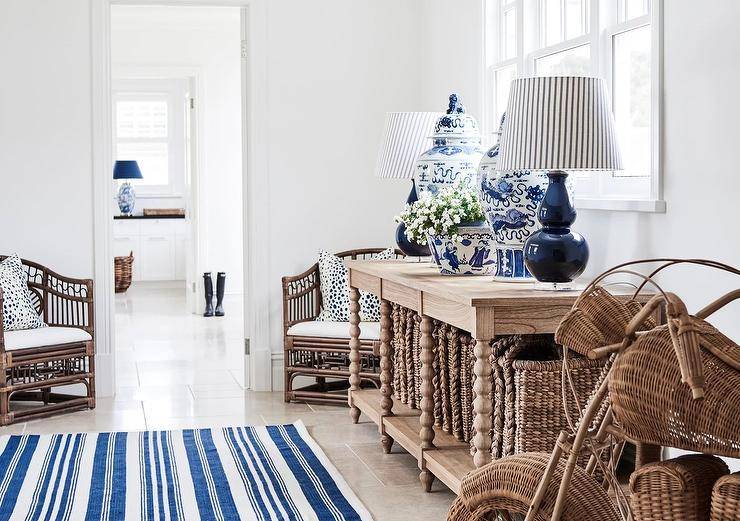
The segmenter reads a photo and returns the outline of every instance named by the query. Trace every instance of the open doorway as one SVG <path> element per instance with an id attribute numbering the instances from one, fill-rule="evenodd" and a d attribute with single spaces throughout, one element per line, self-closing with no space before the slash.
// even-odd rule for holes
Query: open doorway
<path id="1" fill-rule="evenodd" d="M 242 191 L 243 66 L 241 57 L 242 15 L 238 7 L 194 7 L 115 5 L 111 7 L 111 59 L 112 151 L 114 160 L 136 161 L 142 178 L 116 181 L 117 186 L 130 181 L 136 193 L 132 216 L 123 215 L 117 200 L 112 200 L 114 217 L 112 250 L 115 256 L 134 254 L 130 288 L 116 295 L 115 310 L 116 379 L 118 394 L 139 393 L 140 397 L 159 396 L 166 400 L 145 400 L 145 413 L 184 418 L 193 410 L 190 399 L 199 396 L 240 396 L 249 385 L 244 354 Z M 206 299 L 203 272 L 211 272 L 212 306 L 222 305 L 224 316 L 203 317 Z"/>

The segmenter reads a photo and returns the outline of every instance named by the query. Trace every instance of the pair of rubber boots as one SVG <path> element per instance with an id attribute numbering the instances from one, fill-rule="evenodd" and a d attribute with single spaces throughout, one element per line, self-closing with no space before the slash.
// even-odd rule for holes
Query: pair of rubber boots
<path id="1" fill-rule="evenodd" d="M 213 302 L 214 293 L 211 272 L 207 272 L 203 274 L 204 281 L 205 297 L 206 305 L 203 317 L 220 316 L 224 316 L 223 302 L 225 289 L 225 282 L 226 276 L 225 272 L 217 272 L 216 306 L 214 311 Z"/>

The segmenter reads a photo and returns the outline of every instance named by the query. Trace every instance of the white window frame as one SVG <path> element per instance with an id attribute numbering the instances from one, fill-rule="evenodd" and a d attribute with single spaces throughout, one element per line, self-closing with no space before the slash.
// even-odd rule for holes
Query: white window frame
<path id="1" fill-rule="evenodd" d="M 163 99 L 167 101 L 168 111 L 168 134 L 166 140 L 168 144 L 168 177 L 169 183 L 165 185 L 137 184 L 136 189 L 137 198 L 182 198 L 185 193 L 186 172 L 185 149 L 185 106 L 186 86 L 184 80 L 178 79 L 116 79 L 113 84 L 112 95 L 112 120 L 113 154 L 115 159 L 118 140 L 116 134 L 116 105 L 118 101 L 124 101 L 136 99 Z M 121 141 L 132 141 L 126 138 Z"/>
<path id="2" fill-rule="evenodd" d="M 663 0 L 652 0 L 650 14 L 622 22 L 618 21 L 619 13 L 625 11 L 625 0 L 586 0 L 587 33 L 546 47 L 540 47 L 541 33 L 540 0 L 483 0 L 485 18 L 484 51 L 484 108 L 483 129 L 488 134 L 498 130 L 500 107 L 496 107 L 496 71 L 513 65 L 517 66 L 517 77 L 534 76 L 536 59 L 586 44 L 590 44 L 592 72 L 604 78 L 611 93 L 612 89 L 612 60 L 614 35 L 647 25 L 651 25 L 651 169 L 648 185 L 641 188 L 645 196 L 623 196 L 633 187 L 645 184 L 644 178 L 614 178 L 608 175 L 593 174 L 576 178 L 576 207 L 583 209 L 665 212 L 662 185 L 662 145 L 661 140 L 662 120 L 663 32 Z M 504 33 L 501 31 L 503 10 L 516 8 L 517 52 L 514 58 L 502 59 Z M 610 190 L 611 183 L 620 183 L 620 190 Z M 566 32 L 564 20 L 562 31 Z"/>

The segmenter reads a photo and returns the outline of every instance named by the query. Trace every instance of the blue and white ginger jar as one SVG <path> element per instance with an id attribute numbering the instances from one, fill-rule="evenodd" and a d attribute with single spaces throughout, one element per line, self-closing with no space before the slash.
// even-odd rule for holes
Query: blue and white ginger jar
<path id="1" fill-rule="evenodd" d="M 420 197 L 425 191 L 435 194 L 443 187 L 459 181 L 461 185 L 475 186 L 477 168 L 483 154 L 480 139 L 480 134 L 477 121 L 466 112 L 456 93 L 449 96 L 449 106 L 446 114 L 437 119 L 433 136 L 434 146 L 420 155 L 416 163 L 415 180 L 417 193 Z"/>
<path id="2" fill-rule="evenodd" d="M 490 228 L 484 221 L 472 223 L 463 223 L 458 228 L 457 238 L 453 240 L 452 236 L 444 234 L 437 235 L 429 234 L 429 244 L 435 261 L 443 275 L 492 275 L 496 269 L 496 241 Z"/>
<path id="3" fill-rule="evenodd" d="M 497 270 L 494 277 L 499 281 L 522 282 L 533 282 L 534 278 L 524 264 L 524 244 L 530 235 L 541 228 L 536 216 L 539 205 L 543 198 L 548 184 L 546 172 L 514 171 L 500 172 L 496 170 L 499 152 L 499 143 L 486 152 L 480 163 L 478 174 L 481 202 L 488 223 L 494 231 L 497 244 L 496 251 Z M 502 118 L 500 131 L 503 127 L 504 118 Z"/>

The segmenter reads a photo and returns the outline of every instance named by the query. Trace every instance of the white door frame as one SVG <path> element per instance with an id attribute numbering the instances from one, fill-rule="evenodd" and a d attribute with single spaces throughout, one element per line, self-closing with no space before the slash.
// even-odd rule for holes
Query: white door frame
<path id="1" fill-rule="evenodd" d="M 114 303 L 112 257 L 112 215 L 110 198 L 114 191 L 111 169 L 113 164 L 111 114 L 111 55 L 110 6 L 117 5 L 228 6 L 242 8 L 242 18 L 247 28 L 246 57 L 246 77 L 243 109 L 246 113 L 243 125 L 243 178 L 244 260 L 245 282 L 244 294 L 245 316 L 245 334 L 251 343 L 250 370 L 246 377 L 251 389 L 262 391 L 271 390 L 271 350 L 270 346 L 269 283 L 258 268 L 269 266 L 269 255 L 264 245 L 268 243 L 264 223 L 258 223 L 257 216 L 267 215 L 267 196 L 268 180 L 266 143 L 257 122 L 267 120 L 267 65 L 266 61 L 267 39 L 266 0 L 93 0 L 91 4 L 92 131 L 93 208 L 95 269 L 96 361 L 97 372 L 96 385 L 99 396 L 113 396 L 115 392 Z"/>

